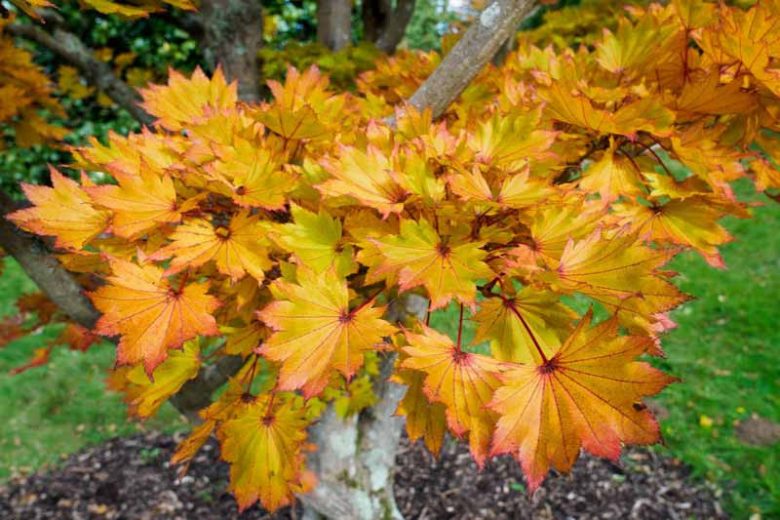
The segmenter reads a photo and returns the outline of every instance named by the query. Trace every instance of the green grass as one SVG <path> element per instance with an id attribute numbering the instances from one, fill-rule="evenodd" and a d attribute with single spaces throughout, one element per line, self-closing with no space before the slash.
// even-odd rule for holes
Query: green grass
<path id="1" fill-rule="evenodd" d="M 55 463 L 64 455 L 113 436 L 129 434 L 143 428 L 153 428 L 169 430 L 183 426 L 178 414 L 170 407 L 164 408 L 158 417 L 145 424 L 127 421 L 125 407 L 117 393 L 107 393 L 104 381 L 106 371 L 114 362 L 113 348 L 107 344 L 94 347 L 86 353 L 75 352 L 62 348 L 55 348 L 48 366 L 32 369 L 15 376 L 9 374 L 8 370 L 26 363 L 35 350 L 57 335 L 58 329 L 52 325 L 40 333 L 22 338 L 0 349 L 0 414 L 3 424 L 0 430 L 0 479 L 19 472 L 28 472 L 43 465 Z M 13 261 L 6 259 L 5 266 L 0 282 L 0 315 L 5 316 L 16 312 L 14 300 L 22 293 L 34 290 L 34 285 Z"/>
<path id="2" fill-rule="evenodd" d="M 754 513 L 761 513 L 767 518 L 780 516 L 780 446 L 752 447 L 739 442 L 735 434 L 735 425 L 754 415 L 780 423 L 780 303 L 780 206 L 766 198 L 750 197 L 754 200 L 767 201 L 765 206 L 754 209 L 754 218 L 747 220 L 727 219 L 726 226 L 738 240 L 722 248 L 728 270 L 713 270 L 694 254 L 687 254 L 675 260 L 671 267 L 680 272 L 678 283 L 682 290 L 698 298 L 675 312 L 672 316 L 680 326 L 665 337 L 663 343 L 668 357 L 658 365 L 682 379 L 682 383 L 673 385 L 661 394 L 660 401 L 669 411 L 669 417 L 661 424 L 668 451 L 692 466 L 697 474 L 720 484 L 724 490 L 723 501 L 736 518 L 745 518 Z"/>

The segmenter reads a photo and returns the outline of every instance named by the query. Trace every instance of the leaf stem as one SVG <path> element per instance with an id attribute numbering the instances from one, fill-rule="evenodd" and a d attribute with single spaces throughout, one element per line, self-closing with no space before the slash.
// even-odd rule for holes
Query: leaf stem
<path id="1" fill-rule="evenodd" d="M 513 302 L 503 296 L 500 296 L 504 303 L 515 315 L 519 320 L 530 337 L 538 353 L 542 360 L 543 364 L 547 364 L 549 360 L 545 354 L 541 346 L 524 317 L 516 307 Z"/>
<path id="2" fill-rule="evenodd" d="M 462 352 L 462 336 L 463 326 L 464 310 L 464 306 L 461 302 L 459 316 L 458 331 L 456 347 L 458 352 Z"/>
<path id="3" fill-rule="evenodd" d="M 674 177 L 672 173 L 660 157 L 652 148 L 652 147 L 638 140 L 638 142 L 641 146 L 652 155 L 653 155 L 655 159 L 666 172 L 669 176 Z"/>

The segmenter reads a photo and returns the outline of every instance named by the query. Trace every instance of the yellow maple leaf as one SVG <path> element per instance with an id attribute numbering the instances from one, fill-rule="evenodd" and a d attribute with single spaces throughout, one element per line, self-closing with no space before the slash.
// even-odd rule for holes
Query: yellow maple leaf
<path id="1" fill-rule="evenodd" d="M 641 243 L 634 234 L 624 232 L 606 239 L 600 230 L 596 230 L 589 237 L 576 242 L 572 240 L 567 245 L 552 278 L 554 284 L 561 290 L 579 292 L 600 301 L 612 310 L 619 309 L 619 315 L 628 326 L 636 319 L 653 322 L 654 315 L 668 311 L 686 301 L 687 297 L 665 279 L 664 273 L 659 270 L 670 258 L 669 252 L 655 250 Z"/>
<path id="2" fill-rule="evenodd" d="M 6 217 L 23 229 L 43 235 L 56 236 L 56 247 L 80 249 L 104 230 L 107 224 L 109 215 L 107 212 L 95 209 L 89 196 L 75 181 L 64 176 L 54 168 L 50 168 L 52 183 L 52 187 L 34 185 L 23 183 L 22 188 L 29 200 L 33 203 L 34 207 L 15 211 Z M 84 181 L 88 182 L 84 176 Z"/>
<path id="3" fill-rule="evenodd" d="M 249 143 L 241 143 L 236 148 L 236 155 L 228 160 L 219 162 L 213 165 L 211 172 L 218 182 L 225 186 L 227 190 L 219 190 L 230 197 L 238 204 L 245 207 L 258 207 L 270 210 L 280 210 L 284 208 L 289 193 L 293 191 L 298 184 L 298 178 L 289 171 L 282 169 L 282 159 L 269 151 L 255 146 Z"/>
<path id="4" fill-rule="evenodd" d="M 646 236 L 657 242 L 677 244 L 691 247 L 701 254 L 710 265 L 720 268 L 726 267 L 718 251 L 718 246 L 728 242 L 733 239 L 727 230 L 717 223 L 726 214 L 711 198 L 702 196 L 693 196 L 683 200 L 672 200 L 663 205 L 647 206 L 638 204 L 621 206 L 618 214 L 623 218 L 622 222 L 630 225 L 632 230 L 641 236 Z"/>
<path id="5" fill-rule="evenodd" d="M 314 480 L 303 471 L 306 428 L 309 422 L 301 398 L 292 394 L 281 393 L 270 396 L 264 395 L 245 405 L 230 419 L 221 424 L 217 430 L 217 436 L 221 444 L 222 456 L 230 465 L 230 489 L 235 496 L 241 512 L 259 500 L 267 510 L 272 511 L 291 503 L 296 493 L 306 492 Z"/>
<path id="6" fill-rule="evenodd" d="M 612 201 L 622 196 L 633 197 L 643 194 L 639 174 L 635 165 L 626 157 L 619 155 L 615 156 L 615 147 L 610 147 L 604 154 L 602 158 L 587 168 L 579 184 L 581 188 L 594 193 L 599 193 L 602 199 L 607 202 Z"/>
<path id="7" fill-rule="evenodd" d="M 170 237 L 172 242 L 149 257 L 154 260 L 173 257 L 165 274 L 172 274 L 191 267 L 197 267 L 213 260 L 219 272 L 229 276 L 235 282 L 248 273 L 260 282 L 265 278 L 264 271 L 271 268 L 271 263 L 268 257 L 267 244 L 264 239 L 264 229 L 257 216 L 252 216 L 246 211 L 241 211 L 224 224 L 220 224 L 203 219 L 194 219 L 186 221 L 176 229 Z"/>
<path id="8" fill-rule="evenodd" d="M 439 454 L 442 446 L 446 429 L 446 406 L 440 402 L 431 402 L 425 394 L 424 387 L 425 373 L 414 370 L 402 370 L 395 376 L 398 382 L 406 386 L 406 391 L 398 406 L 396 414 L 405 418 L 405 424 L 408 437 L 412 441 L 422 438 L 429 451 L 435 455 Z"/>
<path id="9" fill-rule="evenodd" d="M 272 284 L 271 291 L 276 300 L 257 313 L 259 318 L 275 331 L 262 346 L 260 351 L 265 357 L 281 363 L 279 378 L 279 388 L 286 390 L 302 389 L 307 396 L 318 394 L 328 383 L 333 372 L 337 371 L 350 379 L 363 364 L 365 351 L 374 351 L 383 344 L 383 338 L 395 334 L 396 328 L 382 319 L 383 308 L 373 306 L 373 300 L 367 300 L 358 307 L 350 308 L 347 283 L 332 270 L 319 274 L 306 269 L 298 269 L 298 283 L 293 284 L 280 279 Z"/>
<path id="10" fill-rule="evenodd" d="M 144 100 L 143 107 L 152 115 L 158 118 L 158 124 L 172 131 L 182 131 L 188 124 L 197 122 L 212 112 L 234 108 L 238 100 L 237 93 L 237 86 L 235 82 L 228 85 L 222 72 L 218 67 L 210 80 L 201 69 L 197 68 L 190 79 L 173 70 L 169 71 L 168 85 L 153 85 L 141 91 Z"/>
<path id="11" fill-rule="evenodd" d="M 151 377 L 146 374 L 143 366 L 123 367 L 114 370 L 108 379 L 112 389 L 123 392 L 125 401 L 128 405 L 128 413 L 143 418 L 152 417 L 167 399 L 176 394 L 187 381 L 193 378 L 198 374 L 201 365 L 199 341 L 196 339 L 185 342 L 182 349 L 171 352 L 167 359 L 155 368 Z"/>
<path id="12" fill-rule="evenodd" d="M 374 146 L 369 145 L 365 151 L 352 147 L 341 146 L 337 160 L 323 160 L 323 165 L 332 178 L 319 185 L 318 189 L 325 195 L 334 197 L 344 195 L 353 197 L 366 206 L 376 208 L 385 218 L 391 213 L 401 213 L 404 208 L 404 201 L 411 195 L 402 184 L 401 174 L 397 172 L 391 156 Z"/>
<path id="13" fill-rule="evenodd" d="M 477 327 L 473 343 L 477 344 L 488 339 L 491 343 L 491 352 L 499 361 L 528 362 L 539 359 L 539 349 L 550 356 L 555 351 L 572 327 L 571 323 L 576 315 L 573 311 L 561 303 L 554 293 L 535 290 L 527 286 L 515 298 L 489 298 L 479 303 L 479 310 L 474 317 Z"/>
<path id="14" fill-rule="evenodd" d="M 493 273 L 484 260 L 488 254 L 481 249 L 482 243 L 449 237 L 441 237 L 427 220 L 421 219 L 420 221 L 402 220 L 399 236 L 389 236 L 376 240 L 376 245 L 385 259 L 378 269 L 379 273 L 389 271 L 398 272 L 399 287 L 401 291 L 405 291 L 423 285 L 431 298 L 431 309 L 438 309 L 455 299 L 468 306 L 474 306 L 476 294 L 476 281 L 492 277 Z"/>
<path id="15" fill-rule="evenodd" d="M 324 212 L 314 213 L 302 207 L 292 204 L 290 209 L 294 222 L 280 226 L 278 230 L 271 234 L 271 238 L 284 249 L 292 253 L 300 264 L 321 273 L 334 266 L 338 274 L 345 275 L 353 272 L 356 267 L 353 257 L 353 248 L 342 240 L 342 226 L 340 220 L 331 216 Z"/>

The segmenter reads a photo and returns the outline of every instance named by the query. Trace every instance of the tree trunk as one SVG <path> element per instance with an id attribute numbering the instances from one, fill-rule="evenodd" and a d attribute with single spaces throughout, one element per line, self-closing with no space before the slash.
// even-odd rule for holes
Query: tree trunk
<path id="1" fill-rule="evenodd" d="M 398 0 L 394 9 L 390 0 L 365 0 L 363 4 L 362 13 L 364 39 L 373 43 L 382 51 L 386 53 L 393 53 L 405 34 L 406 28 L 413 14 L 416 0 Z"/>
<path id="2" fill-rule="evenodd" d="M 311 520 L 322 518 L 346 520 L 403 519 L 395 501 L 393 488 L 395 460 L 404 420 L 395 416 L 396 409 L 405 392 L 405 387 L 388 381 L 395 362 L 395 355 L 383 358 L 380 375 L 375 384 L 375 391 L 379 400 L 377 404 L 357 416 L 341 420 L 331 407 L 310 430 L 310 440 L 319 447 L 308 459 L 308 467 L 318 475 L 318 483 L 313 491 L 300 497 L 304 507 L 304 519 Z M 423 320 L 427 310 L 427 300 L 419 295 L 409 294 L 400 297 L 389 306 L 386 318 L 391 321 L 402 321 L 409 314 Z"/>
<path id="3" fill-rule="evenodd" d="M 337 51 L 347 46 L 351 43 L 351 16 L 352 4 L 351 0 L 318 0 L 317 5 L 317 37 L 318 41 L 333 51 Z"/>
<path id="4" fill-rule="evenodd" d="M 199 12 L 202 18 L 204 51 L 206 59 L 212 67 L 221 66 L 229 82 L 237 79 L 239 97 L 246 102 L 255 102 L 260 100 L 260 73 L 257 53 L 262 45 L 263 35 L 262 6 L 260 0 L 202 0 Z"/>

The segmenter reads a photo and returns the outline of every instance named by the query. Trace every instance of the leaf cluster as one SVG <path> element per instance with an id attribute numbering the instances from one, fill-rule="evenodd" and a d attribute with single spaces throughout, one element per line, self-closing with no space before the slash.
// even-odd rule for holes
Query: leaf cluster
<path id="1" fill-rule="evenodd" d="M 200 412 L 203 422 L 182 445 L 174 459 L 185 463 L 214 431 L 231 466 L 231 487 L 243 509 L 258 500 L 273 510 L 315 484 L 304 466 L 307 429 L 331 400 L 346 415 L 371 404 L 379 360 L 395 360 L 392 378 L 408 386 L 397 413 L 406 417 L 407 433 L 437 453 L 446 431 L 467 442 L 478 465 L 501 452 L 515 456 L 534 490 L 551 468 L 569 471 L 581 449 L 615 459 L 625 443 L 655 443 L 659 427 L 641 400 L 674 380 L 641 359 L 662 354 L 660 335 L 673 325 L 667 313 L 685 301 L 665 264 L 680 251 L 694 250 L 715 267 L 724 267 L 717 248 L 732 238 L 717 222 L 726 215 L 750 216 L 731 188 L 731 182 L 748 176 L 762 191 L 780 189 L 778 144 L 780 4 L 765 1 L 746 9 L 691 0 L 631 8 L 586 48 L 539 48 L 523 37 L 501 67 L 488 66 L 439 120 L 402 104 L 441 60 L 437 53 L 401 52 L 359 76 L 355 92 L 336 92 L 318 69 L 288 70 L 284 81 L 269 81 L 272 100 L 258 104 L 243 104 L 221 74 L 171 75 L 168 84 L 144 90 L 144 108 L 158 119 L 153 128 L 77 150 L 76 163 L 84 170 L 80 183 L 53 171 L 53 187 L 24 186 L 33 206 L 10 216 L 23 229 L 55 238 L 63 264 L 83 277 L 101 317 L 95 332 L 119 339 L 114 386 L 124 389 L 137 414 L 146 415 L 187 380 L 224 355 L 240 356 L 245 363 L 214 402 Z M 453 304 L 460 308 L 460 329 L 467 318 L 477 322 L 476 342 L 486 342 L 490 349 L 482 354 L 418 321 L 390 322 L 385 311 L 411 292 L 428 298 L 429 312 Z M 609 315 L 596 323 L 591 312 L 578 313 L 561 298 L 576 293 Z M 97 186 L 97 173 L 116 182 Z"/>

